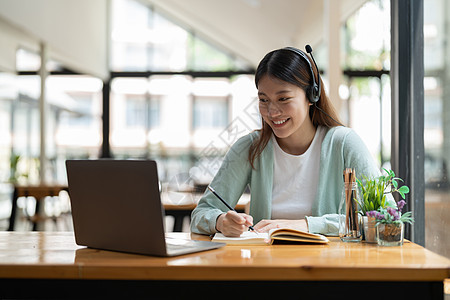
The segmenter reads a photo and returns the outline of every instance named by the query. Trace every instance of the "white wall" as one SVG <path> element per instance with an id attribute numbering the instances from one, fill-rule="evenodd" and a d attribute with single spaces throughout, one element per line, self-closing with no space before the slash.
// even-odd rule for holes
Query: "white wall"
<path id="1" fill-rule="evenodd" d="M 29 49 L 36 51 L 38 51 L 38 44 L 35 39 L 32 38 L 24 32 L 13 26 L 4 20 L 0 16 L 0 71 L 15 72 L 16 68 L 16 51 L 20 46 L 24 46 Z"/>

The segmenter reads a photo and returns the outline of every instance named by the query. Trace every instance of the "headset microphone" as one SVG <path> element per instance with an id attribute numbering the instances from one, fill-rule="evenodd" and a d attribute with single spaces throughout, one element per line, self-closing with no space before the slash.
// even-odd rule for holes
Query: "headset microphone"
<path id="1" fill-rule="evenodd" d="M 312 54 L 312 49 L 310 45 L 306 45 L 305 48 L 305 49 L 312 59 L 317 72 L 317 84 L 315 84 L 314 75 L 312 68 L 311 68 L 313 80 L 313 87 L 312 95 L 313 93 L 313 98 L 318 99 L 315 101 L 311 101 L 315 104 L 320 99 L 321 89 L 321 83 L 319 70 L 316 63 L 314 58 Z"/>

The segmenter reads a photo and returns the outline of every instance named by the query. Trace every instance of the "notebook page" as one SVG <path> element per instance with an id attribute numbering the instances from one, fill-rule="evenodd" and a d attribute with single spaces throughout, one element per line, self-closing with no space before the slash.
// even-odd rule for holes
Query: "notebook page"
<path id="1" fill-rule="evenodd" d="M 268 242 L 264 241 L 269 239 L 269 234 L 267 233 L 257 233 L 253 231 L 247 231 L 243 233 L 242 233 L 240 237 L 227 237 L 225 236 L 221 233 L 216 233 L 212 241 L 223 242 L 227 243 L 228 244 L 239 244 L 252 243 L 263 244 Z"/>

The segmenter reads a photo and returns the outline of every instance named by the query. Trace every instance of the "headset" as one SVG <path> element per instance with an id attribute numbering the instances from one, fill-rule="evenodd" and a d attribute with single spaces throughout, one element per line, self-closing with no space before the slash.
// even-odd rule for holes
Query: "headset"
<path id="1" fill-rule="evenodd" d="M 307 63 L 309 67 L 311 73 L 312 81 L 312 85 L 308 89 L 306 94 L 308 99 L 314 106 L 317 109 L 326 115 L 334 121 L 340 125 L 345 127 L 343 124 L 336 120 L 319 107 L 317 106 L 317 102 L 319 101 L 321 93 L 321 84 L 320 73 L 314 58 L 312 54 L 312 48 L 310 45 L 306 45 L 305 48 L 306 52 L 311 56 L 312 60 L 317 71 L 317 83 L 316 81 L 314 71 L 310 61 L 307 56 L 304 52 L 296 48 L 292 47 L 286 47 L 282 49 L 285 50 L 291 51 L 297 54 L 304 59 Z"/>
<path id="2" fill-rule="evenodd" d="M 312 86 L 308 89 L 307 94 L 309 101 L 314 104 L 318 102 L 320 98 L 321 90 L 321 83 L 319 71 L 316 63 L 312 55 L 312 49 L 310 45 L 306 45 L 305 48 L 306 50 L 310 55 L 312 59 L 317 70 L 317 75 L 318 79 L 316 83 L 314 71 L 310 61 L 307 56 L 304 52 L 296 48 L 292 47 L 286 47 L 282 49 L 287 50 L 294 52 L 303 58 L 307 63 L 309 67 L 311 73 L 312 81 Z"/>

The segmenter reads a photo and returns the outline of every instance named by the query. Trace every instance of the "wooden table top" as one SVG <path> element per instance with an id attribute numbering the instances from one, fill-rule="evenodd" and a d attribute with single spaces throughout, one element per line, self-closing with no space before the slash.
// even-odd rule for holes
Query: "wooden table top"
<path id="1" fill-rule="evenodd" d="M 329 280 L 374 281 L 442 281 L 450 276 L 450 260 L 413 243 L 407 242 L 401 247 L 383 247 L 372 244 L 360 243 L 343 243 L 337 238 L 330 238 L 329 245 L 226 246 L 219 249 L 169 258 L 164 258 L 98 250 L 77 246 L 72 232 L 0 232 L 0 278 L 39 278 L 44 279 L 55 278 L 78 279 L 146 279 L 169 280 Z M 190 238 L 204 240 L 210 237 L 184 233 L 168 233 L 170 237 Z"/>

